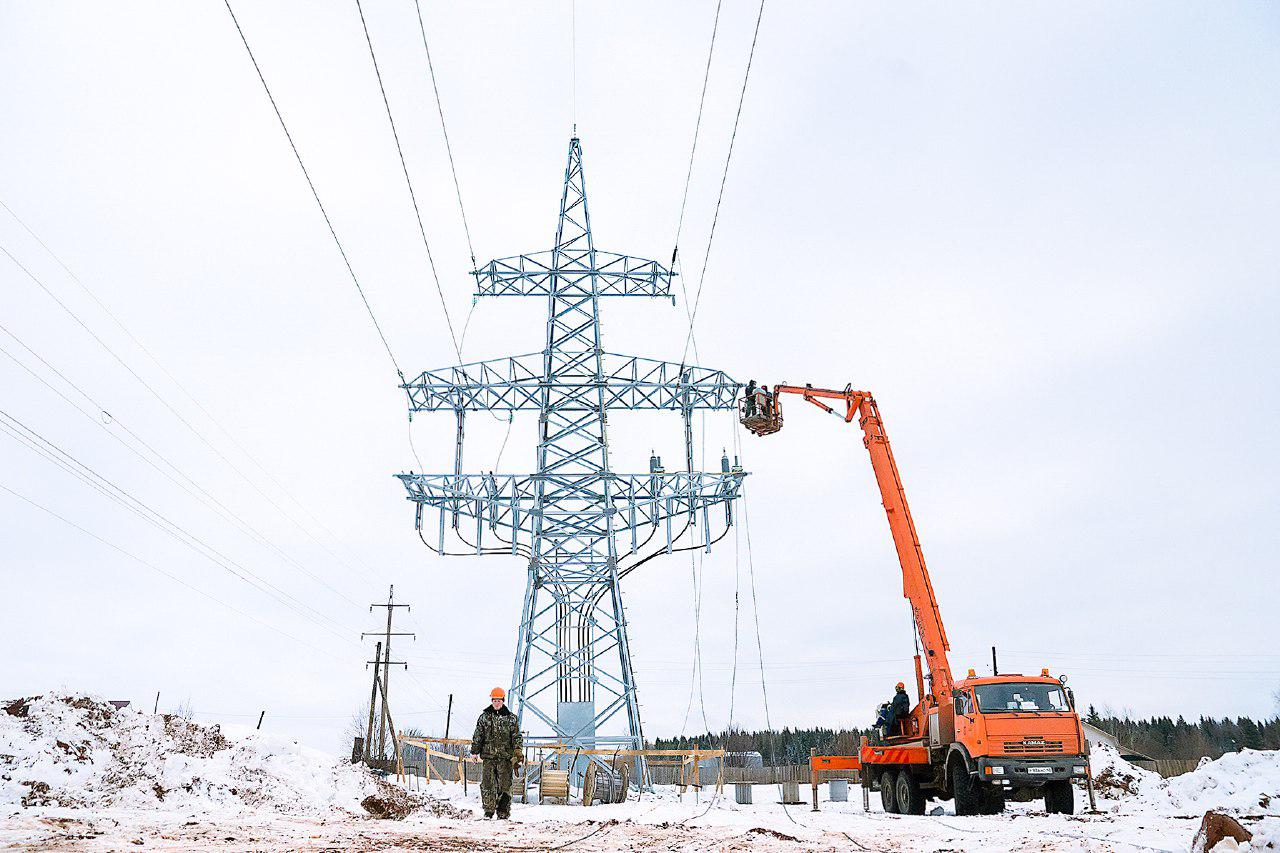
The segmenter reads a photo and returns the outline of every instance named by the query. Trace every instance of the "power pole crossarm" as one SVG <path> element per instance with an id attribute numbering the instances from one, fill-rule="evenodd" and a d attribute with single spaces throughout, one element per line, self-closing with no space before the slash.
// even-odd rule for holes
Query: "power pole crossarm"
<path id="1" fill-rule="evenodd" d="M 383 639 L 376 644 L 375 659 L 365 663 L 374 667 L 373 693 L 370 704 L 368 735 L 366 739 L 366 757 L 372 754 L 372 734 L 376 700 L 381 697 L 381 710 L 377 715 L 379 720 L 377 754 L 379 758 L 384 757 L 389 733 L 394 747 L 395 737 L 387 697 L 389 693 L 389 677 L 391 665 L 408 667 L 406 661 L 392 661 L 391 656 L 391 638 L 399 636 L 417 637 L 413 632 L 398 632 L 392 630 L 392 619 L 396 608 L 409 609 L 410 605 L 394 603 L 394 586 L 390 586 L 386 603 L 377 603 L 370 605 L 370 612 L 376 607 L 385 608 L 387 612 L 385 629 L 378 632 L 362 632 L 361 639 L 370 636 L 379 636 Z"/>

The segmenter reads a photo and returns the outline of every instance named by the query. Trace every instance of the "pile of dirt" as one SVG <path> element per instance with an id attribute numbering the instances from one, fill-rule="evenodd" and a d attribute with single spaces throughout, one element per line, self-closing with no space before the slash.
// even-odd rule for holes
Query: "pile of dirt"
<path id="1" fill-rule="evenodd" d="M 400 788 L 391 785 L 376 776 L 374 780 L 378 793 L 369 795 L 361 801 L 360 805 L 370 816 L 376 819 L 402 820 L 424 805 L 424 799 L 411 794 Z"/>

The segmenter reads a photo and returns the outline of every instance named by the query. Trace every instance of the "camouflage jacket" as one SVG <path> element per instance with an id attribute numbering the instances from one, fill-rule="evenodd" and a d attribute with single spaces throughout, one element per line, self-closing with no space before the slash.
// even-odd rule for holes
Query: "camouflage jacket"
<path id="1" fill-rule="evenodd" d="M 489 705 L 479 716 L 471 741 L 471 753 L 480 755 L 485 760 L 505 759 L 509 761 L 515 756 L 522 753 L 523 745 L 517 717 L 505 705 L 500 711 L 496 711 Z"/>

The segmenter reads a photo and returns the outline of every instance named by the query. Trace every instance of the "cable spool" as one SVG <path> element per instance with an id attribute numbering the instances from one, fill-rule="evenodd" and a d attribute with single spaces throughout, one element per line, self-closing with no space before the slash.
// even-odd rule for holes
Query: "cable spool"
<path id="1" fill-rule="evenodd" d="M 545 802 L 549 799 L 562 799 L 567 805 L 569 796 L 569 771 L 544 768 L 541 773 L 539 788 L 539 802 Z"/>
<path id="2" fill-rule="evenodd" d="M 584 782 L 582 804 L 588 806 L 598 802 L 602 804 L 618 804 L 626 801 L 628 786 L 628 776 L 626 764 L 615 770 L 595 766 L 587 772 Z"/>

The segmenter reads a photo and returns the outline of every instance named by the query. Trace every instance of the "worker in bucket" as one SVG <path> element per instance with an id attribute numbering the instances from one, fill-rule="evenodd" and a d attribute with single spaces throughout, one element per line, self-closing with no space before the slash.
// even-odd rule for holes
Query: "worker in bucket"
<path id="1" fill-rule="evenodd" d="M 523 745 L 517 717 L 505 705 L 505 690 L 496 686 L 491 692 L 490 704 L 480 714 L 471 740 L 471 754 L 481 756 L 483 767 L 481 792 L 485 818 L 492 818 L 496 814 L 499 819 L 507 820 L 510 816 L 513 773 L 523 759 Z"/>

